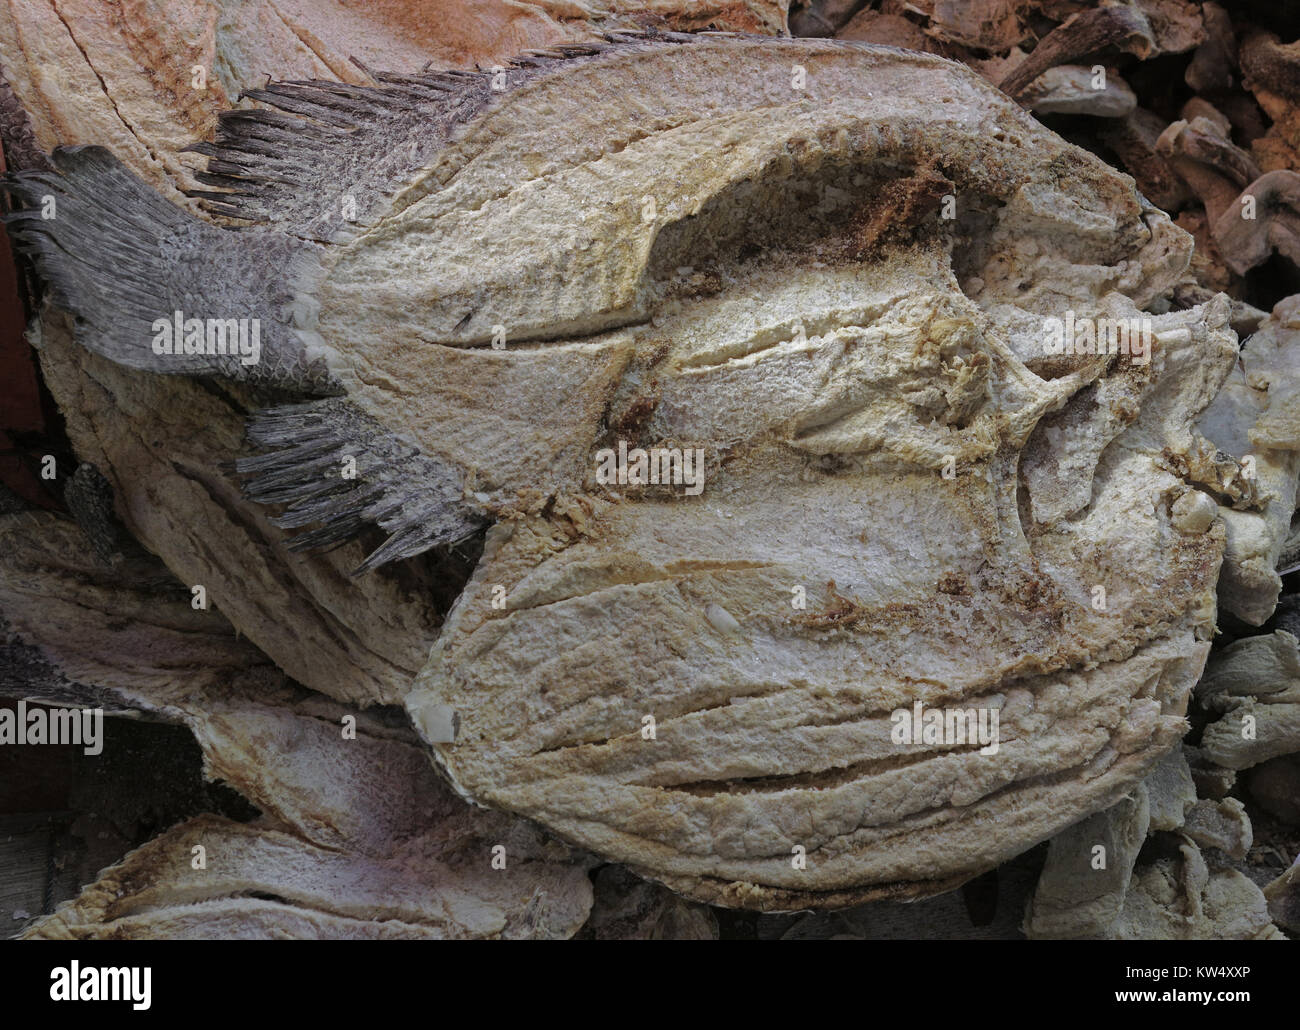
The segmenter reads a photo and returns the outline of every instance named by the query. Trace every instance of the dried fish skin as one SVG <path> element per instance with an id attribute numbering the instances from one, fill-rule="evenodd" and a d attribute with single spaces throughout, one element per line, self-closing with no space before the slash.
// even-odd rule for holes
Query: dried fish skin
<path id="1" fill-rule="evenodd" d="M 1187 698 L 1207 655 L 1223 531 L 1218 524 L 1189 535 L 1153 497 L 1187 488 L 1136 443 L 1155 427 L 1141 416 L 1100 459 L 1094 500 L 1076 521 L 1027 535 L 1017 515 L 1015 462 L 995 435 L 992 452 L 953 482 L 877 447 L 825 473 L 789 440 L 735 456 L 698 502 L 619 498 L 493 528 L 479 570 L 456 605 L 407 704 L 418 728 L 429 705 L 459 712 L 460 734 L 433 751 L 464 796 L 527 816 L 702 901 L 767 909 L 841 905 L 869 897 L 932 893 L 998 863 L 1125 792 L 1184 731 Z M 892 741 L 890 712 L 924 705 L 999 712 L 1002 738 L 997 755 L 947 745 L 901 749 Z M 791 589 L 806 590 L 807 611 L 791 611 Z M 1107 612 L 1091 606 L 1097 584 L 1107 590 Z M 807 867 L 790 864 L 795 847 L 806 848 Z"/>
<path id="2" fill-rule="evenodd" d="M 976 874 L 1123 796 L 1182 735 L 1187 696 L 1205 661 L 1224 537 L 1193 476 L 1207 444 L 1191 426 L 1227 376 L 1237 353 L 1223 297 L 1190 311 L 1152 315 L 1187 269 L 1192 241 L 1140 198 L 1129 179 L 1056 137 L 971 72 L 936 58 L 838 42 L 706 37 L 640 41 L 515 66 L 500 97 L 488 81 L 390 76 L 365 95 L 298 83 L 260 95 L 279 112 L 236 120 L 210 149 L 214 206 L 261 225 L 219 238 L 286 239 L 294 257 L 263 300 L 281 368 L 323 370 L 338 399 L 261 413 L 252 433 L 274 453 L 245 460 L 254 496 L 295 506 L 285 525 L 320 520 L 327 544 L 374 520 L 394 535 L 369 565 L 444 543 L 470 523 L 493 521 L 482 559 L 405 703 L 436 761 L 466 798 L 518 814 L 700 900 L 774 911 L 936 892 Z M 596 455 L 623 447 L 703 452 L 706 484 L 697 496 L 599 482 Z M 243 127 L 306 133 L 291 162 L 320 153 L 312 184 L 375 153 L 325 198 L 253 161 L 231 169 Z M 998 744 L 893 740 L 894 713 L 916 707 L 997 713 Z M 1051 323 L 1123 325 L 1142 350 L 1052 352 L 1045 331 Z M 326 467 L 347 454 L 368 456 L 352 494 Z M 348 189 L 358 194 L 355 221 L 324 215 Z"/>
<path id="3" fill-rule="evenodd" d="M 1159 317 L 1141 310 L 1171 286 L 1190 256 L 1188 240 L 1136 197 L 1129 181 L 1078 160 L 1088 191 L 1049 173 L 1076 155 L 1041 128 L 1019 143 L 1026 180 L 987 185 L 1001 217 L 971 224 L 959 244 L 913 232 L 865 258 L 836 263 L 822 233 L 753 261 L 724 261 L 706 295 L 677 294 L 650 325 L 617 331 L 638 353 L 615 399 L 610 425 L 621 425 L 655 383 L 653 410 L 636 420 L 637 441 L 703 442 L 714 464 L 702 499 L 601 495 L 590 481 L 574 501 L 493 528 L 482 560 L 407 702 L 418 728 L 430 707 L 460 714 L 459 736 L 432 749 L 465 797 L 518 812 L 702 901 L 772 910 L 932 893 L 978 873 L 1122 795 L 1183 732 L 1187 696 L 1207 656 L 1223 531 L 1170 456 L 1201 454 L 1204 440 L 1188 426 L 1218 391 L 1236 356 L 1224 301 Z M 890 713 L 916 704 L 997 709 L 1005 736 L 998 756 L 944 747 L 903 755 L 890 739 Z M 1044 355 L 1042 325 L 1067 309 L 1150 323 L 1151 363 Z M 727 231 L 706 204 L 696 216 L 696 240 Z M 950 133 L 945 165 L 980 166 Z M 794 588 L 805 593 L 807 610 L 790 609 Z M 1100 250 L 1125 270 L 1094 262 Z"/>

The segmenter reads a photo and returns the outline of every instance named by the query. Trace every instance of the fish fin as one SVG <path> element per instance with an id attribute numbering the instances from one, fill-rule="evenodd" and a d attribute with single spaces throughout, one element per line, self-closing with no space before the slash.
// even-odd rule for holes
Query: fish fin
<path id="1" fill-rule="evenodd" d="M 170 203 L 126 168 L 109 150 L 96 146 L 59 147 L 50 155 L 53 171 L 26 171 L 5 178 L 4 187 L 19 201 L 19 209 L 3 218 L 14 241 L 32 260 L 56 304 L 74 315 L 77 343 L 124 366 L 163 374 L 216 375 L 236 380 L 328 393 L 339 391 L 312 342 L 315 333 L 299 331 L 302 318 L 293 301 L 290 270 L 307 255 L 303 242 L 265 233 L 238 233 L 212 226 Z"/>
<path id="2" fill-rule="evenodd" d="M 295 551 L 336 546 L 358 535 L 370 524 L 389 532 L 388 540 L 367 557 L 355 574 L 441 546 L 453 545 L 473 535 L 490 521 L 486 513 L 465 499 L 462 473 L 399 439 L 342 397 L 259 410 L 248 419 L 247 432 L 250 442 L 267 453 L 237 460 L 235 468 L 245 479 L 245 496 L 257 503 L 288 506 L 272 520 L 281 528 L 296 529 L 316 522 L 319 526 L 295 537 L 291 546 Z"/>
<path id="3" fill-rule="evenodd" d="M 370 86 L 320 80 L 270 82 L 240 95 L 263 106 L 222 112 L 213 141 L 196 143 L 185 149 L 208 157 L 207 169 L 194 177 L 208 189 L 186 191 L 213 214 L 253 223 L 274 224 L 296 235 L 322 242 L 334 241 L 353 223 L 364 224 L 385 205 L 398 181 L 429 164 L 448 143 L 456 127 L 469 121 L 500 95 L 563 66 L 613 51 L 695 41 L 697 33 L 611 33 L 602 41 L 568 44 L 528 52 L 505 62 L 494 71 L 453 71 L 404 74 L 373 70 L 354 58 L 353 62 L 377 84 Z"/>

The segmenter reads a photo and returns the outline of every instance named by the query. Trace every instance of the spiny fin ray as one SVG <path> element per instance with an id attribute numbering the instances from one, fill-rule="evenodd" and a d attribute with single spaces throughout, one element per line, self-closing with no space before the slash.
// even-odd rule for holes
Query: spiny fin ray
<path id="1" fill-rule="evenodd" d="M 267 452 L 236 461 L 236 470 L 245 477 L 245 496 L 257 503 L 290 505 L 272 521 L 283 528 L 296 529 L 317 522 L 319 527 L 297 535 L 290 546 L 296 551 L 336 546 L 360 534 L 370 524 L 390 533 L 388 540 L 365 559 L 356 574 L 443 545 L 454 545 L 473 535 L 490 521 L 484 512 L 465 499 L 461 472 L 407 445 L 345 399 L 330 399 L 263 409 L 248 419 L 247 434 L 251 443 Z M 354 462 L 355 478 L 344 477 Z"/>
<path id="2" fill-rule="evenodd" d="M 216 190 L 188 190 L 210 213 L 251 222 L 274 224 L 296 235 L 328 243 L 352 221 L 364 221 L 400 179 L 424 166 L 448 143 L 455 127 L 471 120 L 502 92 L 493 89 L 494 72 L 457 70 L 406 74 L 372 69 L 354 57 L 351 61 L 377 84 L 364 86 L 321 80 L 271 82 L 242 95 L 264 106 L 223 112 L 219 117 L 215 140 L 186 148 L 209 157 L 208 169 L 197 181 Z M 578 61 L 593 59 L 614 51 L 689 43 L 723 33 L 620 32 L 607 34 L 604 41 L 560 45 L 523 54 L 502 64 L 506 91 Z M 356 212 L 343 213 L 344 198 L 350 198 Z"/>

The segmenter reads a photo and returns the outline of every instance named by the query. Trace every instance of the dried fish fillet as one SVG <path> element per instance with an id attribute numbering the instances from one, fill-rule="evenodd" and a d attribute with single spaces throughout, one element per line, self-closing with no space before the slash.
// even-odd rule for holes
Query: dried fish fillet
<path id="1" fill-rule="evenodd" d="M 1282 301 L 1243 346 L 1238 366 L 1199 421 L 1199 427 L 1219 450 L 1216 460 L 1218 471 L 1211 471 L 1206 484 L 1220 493 L 1220 511 L 1227 535 L 1225 558 L 1217 593 L 1220 608 L 1252 625 L 1262 625 L 1274 611 L 1283 585 L 1278 570 L 1287 568 L 1285 555 L 1300 482 L 1300 441 L 1297 378 L 1300 373 L 1300 328 L 1295 297 Z M 1234 482 L 1244 473 L 1249 474 L 1252 498 L 1245 498 L 1235 491 Z"/>
<path id="2" fill-rule="evenodd" d="M 204 751 L 206 774 L 235 788 L 263 813 L 250 825 L 206 815 L 175 826 L 105 870 L 80 895 L 24 930 L 28 938 L 479 937 L 569 937 L 585 922 L 591 904 L 590 857 L 569 850 L 519 819 L 466 806 L 439 780 L 409 728 L 386 725 L 382 711 L 361 712 L 296 688 L 215 612 L 192 610 L 188 595 L 156 560 L 144 555 L 112 568 L 96 561 L 76 525 L 45 511 L 0 517 L 0 624 L 22 633 L 33 669 L 50 672 L 29 684 L 43 700 L 139 711 L 189 726 Z"/>
<path id="3" fill-rule="evenodd" d="M 15 191 L 33 207 L 12 223 L 92 350 L 133 367 L 291 387 L 319 397 L 262 411 L 249 424 L 260 455 L 241 460 L 251 497 L 275 505 L 306 547 L 334 544 L 375 523 L 390 534 L 366 568 L 487 531 L 484 553 L 405 702 L 438 765 L 466 798 L 519 814 L 699 900 L 763 909 L 821 907 L 945 890 L 1123 796 L 1184 733 L 1187 696 L 1205 663 L 1225 534 L 1203 480 L 1216 451 L 1193 426 L 1237 359 L 1226 299 L 1156 315 L 1190 263 L 1191 239 L 1139 196 L 1131 180 L 1055 136 L 969 70 L 937 58 L 863 44 L 706 35 L 614 38 L 526 57 L 499 74 L 375 75 L 378 86 L 280 82 L 255 94 L 266 107 L 230 113 L 210 145 L 203 201 L 230 226 L 202 223 L 169 206 L 94 147 L 56 152 L 54 172 L 21 176 Z M 174 310 L 193 318 L 258 318 L 260 352 L 156 354 L 149 340 Z M 961 712 L 995 739 L 919 733 L 925 711 Z M 52 194 L 61 215 L 44 221 L 36 209 Z M 653 453 L 664 482 L 640 474 Z M 915 714 L 915 740 L 894 732 Z"/>

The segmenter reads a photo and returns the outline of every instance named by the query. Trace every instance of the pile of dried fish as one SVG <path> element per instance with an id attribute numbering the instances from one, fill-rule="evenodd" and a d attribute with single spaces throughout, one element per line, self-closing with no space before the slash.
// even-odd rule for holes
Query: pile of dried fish
<path id="1" fill-rule="evenodd" d="M 1294 636 L 1273 628 L 1300 476 L 1299 337 L 1293 298 L 1259 310 L 1261 265 L 1292 259 L 1289 174 L 1241 148 L 1240 126 L 1201 97 L 1166 127 L 1118 74 L 1157 53 L 1189 54 L 1189 77 L 1282 60 L 1268 39 L 1227 54 L 1215 4 L 811 4 L 791 22 L 837 40 L 627 30 L 560 42 L 482 72 L 395 71 L 265 84 L 194 148 L 203 167 L 107 149 L 57 130 L 24 46 L 4 138 L 16 174 L 9 233 L 39 275 L 46 300 L 30 333 L 77 459 L 65 501 L 81 522 L 27 510 L 5 516 L 0 608 L 33 659 L 29 696 L 127 707 L 190 726 L 207 766 L 260 809 L 250 824 L 204 815 L 146 843 L 28 936 L 573 936 L 714 936 L 712 905 L 786 913 L 945 893 L 1049 841 L 1041 876 L 1024 880 L 1029 936 L 1266 937 L 1294 929 L 1295 893 L 1285 875 L 1263 893 L 1244 867 L 1254 841 L 1233 773 L 1300 752 Z M 786 936 L 873 934 L 873 919 L 849 914 L 838 923 L 780 924 Z M 1293 766 L 1271 765 L 1257 792 L 1284 781 Z M 4 39 L 48 39 L 16 19 Z"/>

